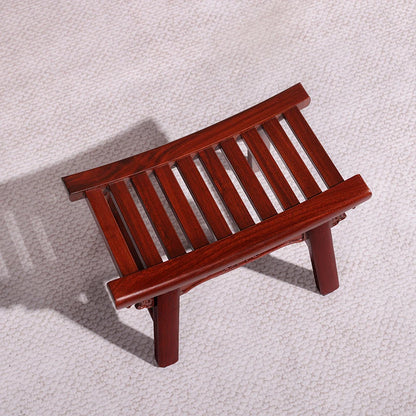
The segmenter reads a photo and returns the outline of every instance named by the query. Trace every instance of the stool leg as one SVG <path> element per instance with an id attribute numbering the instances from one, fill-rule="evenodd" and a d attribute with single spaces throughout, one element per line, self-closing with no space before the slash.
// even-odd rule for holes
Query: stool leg
<path id="1" fill-rule="evenodd" d="M 323 296 L 337 289 L 339 286 L 337 271 L 332 239 L 330 223 L 326 223 L 306 233 L 306 240 L 309 250 L 312 263 L 315 280 L 318 289 Z"/>
<path id="2" fill-rule="evenodd" d="M 176 290 L 156 297 L 152 312 L 152 316 L 154 324 L 154 337 L 155 357 L 157 362 L 160 367 L 165 367 L 174 363 L 178 360 L 179 342 L 179 290 Z"/>

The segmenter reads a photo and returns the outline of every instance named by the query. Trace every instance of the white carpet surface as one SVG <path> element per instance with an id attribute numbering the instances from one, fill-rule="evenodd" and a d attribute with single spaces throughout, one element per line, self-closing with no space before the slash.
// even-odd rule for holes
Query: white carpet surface
<path id="1" fill-rule="evenodd" d="M 416 123 L 416 7 L 414 1 L 331 2 L 327 1 L 165 1 L 0 1 L 0 415 L 416 415 L 416 250 L 415 243 Z M 103 283 L 114 277 L 116 272 L 85 202 L 70 203 L 60 177 L 143 151 L 197 130 L 266 99 L 300 81 L 313 99 L 304 114 L 345 179 L 360 172 L 373 192 L 373 198 L 350 213 L 333 231 L 341 288 L 325 298 L 316 293 L 306 245 L 294 245 L 206 283 L 181 298 L 180 362 L 166 369 L 157 368 L 153 360 L 151 320 L 146 311 L 126 310 L 114 312 Z"/>

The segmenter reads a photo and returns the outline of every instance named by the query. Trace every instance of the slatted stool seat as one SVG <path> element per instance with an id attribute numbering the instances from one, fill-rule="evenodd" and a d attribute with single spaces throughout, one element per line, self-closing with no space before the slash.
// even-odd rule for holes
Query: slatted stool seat
<path id="1" fill-rule="evenodd" d="M 179 322 L 179 297 L 195 285 L 246 263 L 289 243 L 305 240 L 309 246 L 316 283 L 321 294 L 329 293 L 339 287 L 330 227 L 343 218 L 344 213 L 370 197 L 371 193 L 360 175 L 344 180 L 299 111 L 311 101 L 300 83 L 285 91 L 247 110 L 191 135 L 129 158 L 63 178 L 72 201 L 86 198 L 103 235 L 120 277 L 107 283 L 116 308 L 133 306 L 147 307 L 154 322 L 155 356 L 160 367 L 170 365 L 178 360 Z M 293 142 L 297 140 L 320 175 L 326 189 L 321 187 Z M 282 126 L 282 121 L 289 125 L 297 139 L 290 138 Z M 260 169 L 252 169 L 254 160 Z"/>

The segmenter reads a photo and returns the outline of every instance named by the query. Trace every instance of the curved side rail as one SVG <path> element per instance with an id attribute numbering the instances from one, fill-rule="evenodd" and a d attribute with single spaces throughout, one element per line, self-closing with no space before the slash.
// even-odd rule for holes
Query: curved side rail
<path id="1" fill-rule="evenodd" d="M 197 132 L 143 153 L 99 167 L 71 175 L 62 178 L 68 191 L 71 202 L 85 197 L 85 191 L 99 187 L 103 187 L 116 181 L 124 179 L 141 172 L 151 170 L 159 166 L 176 160 L 187 155 L 192 155 L 197 152 L 214 145 L 225 139 L 239 134 L 244 131 L 261 124 L 271 118 L 282 114 L 295 106 L 301 109 L 309 104 L 310 99 L 300 82 L 286 90 L 246 110 Z"/>

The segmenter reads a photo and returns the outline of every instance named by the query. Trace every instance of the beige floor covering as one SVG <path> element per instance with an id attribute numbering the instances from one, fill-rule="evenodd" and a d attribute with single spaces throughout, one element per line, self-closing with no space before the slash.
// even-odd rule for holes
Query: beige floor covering
<path id="1" fill-rule="evenodd" d="M 46 1 L 0 1 L 0 415 L 416 415 L 415 155 L 416 15 L 415 1 L 273 1 Z M 158 146 L 208 125 L 267 98 L 301 80 L 313 101 L 304 114 L 345 178 L 360 172 L 374 193 L 372 199 L 352 212 L 333 232 L 341 286 L 337 292 L 323 298 L 315 291 L 306 245 L 291 246 L 205 284 L 182 298 L 180 362 L 164 370 L 154 366 L 151 323 L 146 311 L 125 310 L 115 313 L 103 285 L 116 274 L 85 202 L 70 203 L 59 177 Z"/>

